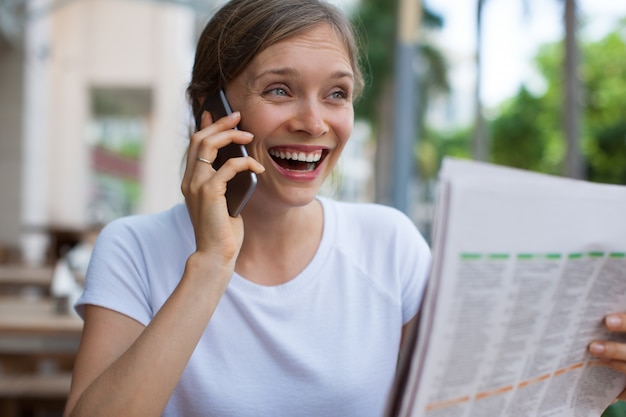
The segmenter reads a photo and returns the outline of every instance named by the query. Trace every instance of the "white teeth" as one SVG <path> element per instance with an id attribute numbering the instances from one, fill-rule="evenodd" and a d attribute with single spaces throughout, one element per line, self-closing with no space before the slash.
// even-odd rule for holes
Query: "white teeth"
<path id="1" fill-rule="evenodd" d="M 274 150 L 270 150 L 269 154 L 276 158 L 286 159 L 290 159 L 303 162 L 317 162 L 321 159 L 322 155 L 322 151 L 315 151 L 310 153 L 300 152 L 285 152 Z"/>

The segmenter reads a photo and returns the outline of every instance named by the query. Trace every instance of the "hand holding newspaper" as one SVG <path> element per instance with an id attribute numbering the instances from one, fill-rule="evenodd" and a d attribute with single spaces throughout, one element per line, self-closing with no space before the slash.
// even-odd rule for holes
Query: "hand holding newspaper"
<path id="1" fill-rule="evenodd" d="M 606 314 L 626 311 L 626 187 L 595 184 L 474 162 L 446 159 L 440 174 L 433 238 L 433 268 L 412 345 L 405 348 L 387 410 L 386 417 L 597 417 L 626 386 L 626 376 L 602 365 L 586 351 L 590 342 L 597 339 L 626 341 L 625 335 L 608 332 L 602 321 Z"/>

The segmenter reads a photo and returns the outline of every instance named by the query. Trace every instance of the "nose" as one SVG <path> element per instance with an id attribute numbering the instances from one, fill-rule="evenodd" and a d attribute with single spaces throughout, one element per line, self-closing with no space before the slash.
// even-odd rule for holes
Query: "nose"
<path id="1" fill-rule="evenodd" d="M 298 102 L 296 111 L 292 121 L 292 129 L 295 131 L 304 133 L 311 137 L 320 137 L 329 132 L 329 127 L 325 117 L 325 110 L 323 104 L 315 99 L 307 99 Z"/>

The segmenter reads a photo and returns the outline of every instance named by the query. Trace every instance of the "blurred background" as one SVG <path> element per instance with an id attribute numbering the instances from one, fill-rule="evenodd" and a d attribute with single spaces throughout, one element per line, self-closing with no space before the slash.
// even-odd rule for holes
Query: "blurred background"
<path id="1" fill-rule="evenodd" d="M 443 157 L 447 155 L 594 181 L 626 185 L 626 120 L 623 109 L 626 96 L 626 1 L 602 0 L 333 0 L 354 22 L 362 38 L 362 61 L 367 77 L 365 94 L 357 104 L 354 134 L 333 177 L 326 184 L 322 193 L 347 201 L 373 201 L 398 207 L 412 217 L 429 240 L 437 173 Z M 180 183 L 191 124 L 185 93 L 198 34 L 222 0 L 0 0 L 0 267 L 0 296 L 16 294 L 48 303 L 40 309 L 42 316 L 63 316 L 67 340 L 51 358 L 49 349 L 19 367 L 52 376 L 69 370 L 80 327 L 66 307 L 78 289 L 93 239 L 103 224 L 123 215 L 161 211 L 182 200 Z M 21 394 L 11 391 L 15 380 L 3 388 L 1 375 L 13 366 L 0 365 L 0 396 L 16 400 L 0 403 L 0 415 L 48 415 L 50 408 L 26 408 L 17 400 L 27 392 L 50 393 L 58 405 L 69 380 L 36 390 L 38 380 L 27 381 Z M 51 329 L 38 330 L 29 346 L 36 348 Z M 19 342 L 0 344 L 0 349 L 18 350 Z M 52 285 L 51 276 L 66 276 L 60 284 Z M 6 324 L 13 336 L 20 332 Z"/>
<path id="2" fill-rule="evenodd" d="M 626 3 L 609 0 L 425 0 L 332 0 L 352 17 L 363 38 L 363 63 L 367 73 L 367 92 L 357 104 L 357 121 L 354 136 L 335 175 L 323 191 L 341 199 L 378 202 L 393 205 L 408 213 L 428 235 L 434 184 L 442 156 L 451 155 L 595 181 L 626 183 L 626 126 L 621 109 L 626 87 Z M 181 200 L 179 185 L 190 125 L 185 90 L 189 75 L 196 38 L 220 0 L 1 0 L 0 9 L 0 259 L 17 258 L 36 265 L 59 256 L 64 247 L 78 239 L 84 231 L 123 215 L 160 211 Z"/>

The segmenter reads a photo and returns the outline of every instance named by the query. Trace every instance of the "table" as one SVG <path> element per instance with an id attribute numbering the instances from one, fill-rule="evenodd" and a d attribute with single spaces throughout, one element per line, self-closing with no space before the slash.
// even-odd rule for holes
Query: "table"
<path id="1" fill-rule="evenodd" d="M 26 288 L 34 288 L 39 293 L 43 295 L 49 292 L 53 274 L 53 266 L 46 266 L 34 267 L 18 264 L 13 264 L 9 265 L 0 265 L 0 294 L 14 293 Z"/>
<path id="2" fill-rule="evenodd" d="M 31 299 L 25 297 L 5 296 L 0 298 L 0 354 L 7 353 L 76 353 L 79 343 L 83 324 L 80 318 L 72 314 L 58 314 L 57 300 L 48 297 Z"/>
<path id="3" fill-rule="evenodd" d="M 50 297 L 33 298 L 14 296 L 0 296 L 0 416 L 18 416 L 29 413 L 61 412 L 70 387 L 71 372 L 82 332 L 82 319 L 72 314 L 58 314 L 57 300 Z"/>

